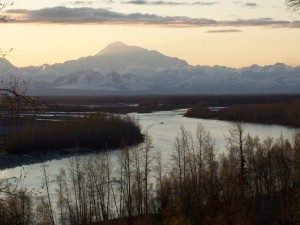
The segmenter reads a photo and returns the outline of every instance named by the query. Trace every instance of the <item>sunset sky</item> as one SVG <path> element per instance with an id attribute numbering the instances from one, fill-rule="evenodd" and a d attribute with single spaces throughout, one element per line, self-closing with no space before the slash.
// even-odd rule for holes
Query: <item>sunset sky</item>
<path id="1" fill-rule="evenodd" d="M 287 12 L 284 0 L 255 0 L 251 1 L 227 0 L 94 0 L 87 1 L 57 0 L 46 1 L 42 0 L 14 0 L 12 6 L 8 6 L 0 13 L 5 15 L 13 21 L 0 24 L 0 47 L 3 52 L 13 48 L 12 52 L 8 54 L 7 59 L 17 66 L 37 65 L 58 63 L 88 55 L 94 55 L 110 43 L 116 41 L 121 41 L 129 45 L 136 45 L 148 49 L 157 50 L 166 55 L 183 59 L 193 65 L 220 65 L 240 68 L 254 64 L 265 65 L 273 64 L 280 62 L 293 66 L 300 65 L 300 17 L 295 13 Z"/>

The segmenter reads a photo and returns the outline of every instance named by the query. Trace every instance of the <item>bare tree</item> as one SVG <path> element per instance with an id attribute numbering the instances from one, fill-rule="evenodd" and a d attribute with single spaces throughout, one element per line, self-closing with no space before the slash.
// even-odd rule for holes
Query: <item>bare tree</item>
<path id="1" fill-rule="evenodd" d="M 184 185 L 183 186 L 183 181 L 184 181 L 187 175 L 188 171 L 188 164 L 190 156 L 192 137 L 191 132 L 187 130 L 182 126 L 181 125 L 179 135 L 175 138 L 175 141 L 172 152 L 171 157 L 174 168 L 174 172 L 176 175 L 180 185 L 179 189 L 181 195 L 183 191 L 182 189 Z"/>
<path id="2" fill-rule="evenodd" d="M 295 161 L 296 177 L 296 182 L 300 187 L 300 132 L 296 132 L 294 135 L 293 141 L 294 155 Z"/>
<path id="3" fill-rule="evenodd" d="M 13 50 L 12 48 L 7 51 L 3 51 L 0 47 L 0 57 L 4 57 Z M 0 21 L 3 17 L 2 18 L 0 14 Z M 1 21 L 0 22 L 1 23 L 3 21 Z"/>
<path id="4" fill-rule="evenodd" d="M 14 116 L 17 120 L 19 117 L 20 109 L 25 106 L 32 106 L 32 108 L 36 109 L 36 102 L 34 98 L 28 96 L 27 91 L 27 86 L 29 81 L 22 80 L 18 77 L 9 76 L 7 79 L 0 80 L 0 105 L 7 107 L 11 120 Z M 0 12 L 8 6 L 13 4 L 12 1 L 4 1 L 4 2 L 0 0 Z M 0 57 L 4 57 L 13 50 L 11 49 L 7 51 L 3 51 L 0 47 Z M 10 20 L 4 15 L 0 15 L 0 23 L 7 22 Z"/>
<path id="5" fill-rule="evenodd" d="M 286 4 L 288 9 L 293 12 L 299 12 L 300 14 L 300 0 L 286 0 Z"/>
<path id="6" fill-rule="evenodd" d="M 295 219 L 299 224 L 300 222 L 300 132 L 297 132 L 294 136 L 293 144 L 294 152 L 294 157 L 295 163 L 294 161 L 295 169 L 295 175 L 296 191 L 294 201 L 295 215 Z"/>
<path id="7" fill-rule="evenodd" d="M 245 163 L 246 163 L 245 159 L 244 146 L 246 139 L 245 131 L 245 127 L 244 123 L 240 122 L 236 122 L 233 127 L 233 128 L 229 130 L 229 134 L 226 138 L 228 145 L 229 150 L 233 151 L 238 153 L 240 165 L 240 173 L 242 178 L 243 178 L 245 171 Z"/>
<path id="8" fill-rule="evenodd" d="M 17 121 L 20 117 L 20 113 L 22 109 L 29 107 L 33 109 L 33 111 L 37 111 L 37 103 L 36 99 L 32 97 L 27 94 L 27 89 L 28 82 L 22 80 L 18 77 L 16 77 L 10 76 L 8 79 L 0 81 L 0 104 L 7 110 L 11 122 L 12 120 Z"/>
<path id="9" fill-rule="evenodd" d="M 144 213 L 147 214 L 148 214 L 148 209 L 149 201 L 148 203 L 149 195 L 149 177 L 153 163 L 155 162 L 156 155 L 152 154 L 151 151 L 152 139 L 149 134 L 146 134 L 145 136 L 145 140 L 141 147 L 142 151 L 143 166 L 144 174 L 143 181 L 144 179 Z"/>
<path id="10" fill-rule="evenodd" d="M 33 207 L 33 203 L 31 193 L 26 189 L 20 187 L 21 181 L 27 176 L 22 174 L 17 178 L 12 183 L 10 179 L 0 179 L 0 225 L 18 224 L 27 225 L 34 223 Z"/>
<path id="11" fill-rule="evenodd" d="M 10 5 L 14 4 L 10 1 L 8 1 L 4 2 L 0 1 L 0 12 L 4 9 L 9 5 Z M 0 47 L 0 57 L 4 57 L 13 49 L 11 49 L 8 51 L 3 51 Z M 0 23 L 8 22 L 8 20 L 6 16 L 1 14 L 0 15 Z"/>
<path id="12" fill-rule="evenodd" d="M 49 174 L 47 170 L 47 166 L 44 162 L 42 165 L 42 168 L 44 179 L 43 187 L 45 187 L 46 195 L 46 197 L 41 197 L 41 200 L 43 204 L 45 209 L 46 209 L 48 217 L 49 217 L 51 224 L 52 225 L 54 225 L 54 215 L 52 207 L 52 203 L 50 195 L 49 184 L 50 183 L 49 178 Z"/>

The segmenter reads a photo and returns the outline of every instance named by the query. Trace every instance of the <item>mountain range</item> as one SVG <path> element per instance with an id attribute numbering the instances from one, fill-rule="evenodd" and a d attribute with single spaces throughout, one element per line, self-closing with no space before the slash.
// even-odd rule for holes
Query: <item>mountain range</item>
<path id="1" fill-rule="evenodd" d="M 274 65 L 264 66 L 253 65 L 248 67 L 238 69 L 221 66 L 195 66 L 189 65 L 186 61 L 176 58 L 163 55 L 157 51 L 149 50 L 135 46 L 129 46 L 121 42 L 114 42 L 95 55 L 55 64 L 51 65 L 45 64 L 41 66 L 16 67 L 4 58 L 0 58 L 0 79 L 4 80 L 9 76 L 15 76 L 19 77 L 23 80 L 30 80 L 29 93 L 36 95 L 78 95 L 101 94 L 232 94 L 263 93 L 300 93 L 300 66 L 293 67 L 280 63 Z"/>

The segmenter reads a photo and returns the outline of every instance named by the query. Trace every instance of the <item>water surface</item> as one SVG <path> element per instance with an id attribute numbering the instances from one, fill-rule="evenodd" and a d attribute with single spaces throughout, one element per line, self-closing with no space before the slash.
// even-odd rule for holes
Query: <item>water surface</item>
<path id="1" fill-rule="evenodd" d="M 142 128 L 143 132 L 147 131 L 153 139 L 152 151 L 161 151 L 163 161 L 165 165 L 167 165 L 172 151 L 174 140 L 178 134 L 179 130 L 182 125 L 193 133 L 195 133 L 198 123 L 201 123 L 210 133 L 215 140 L 216 146 L 219 150 L 219 152 L 226 151 L 226 144 L 225 135 L 227 135 L 230 128 L 234 125 L 230 122 L 215 120 L 211 120 L 190 118 L 182 117 L 186 110 L 182 109 L 183 110 L 167 111 L 141 114 L 131 113 L 139 122 Z M 36 163 L 29 165 L 25 165 L 21 167 L 17 167 L 0 171 L 0 178 L 5 178 L 13 180 L 15 177 L 25 176 L 21 184 L 23 187 L 40 187 L 43 180 L 42 169 L 42 163 Z M 263 139 L 268 136 L 275 138 L 278 138 L 282 133 L 286 138 L 291 138 L 295 130 L 292 128 L 274 125 L 246 124 L 246 131 L 252 135 L 257 136 Z M 66 157 L 46 162 L 49 167 L 50 180 L 54 181 L 56 176 L 61 168 L 66 168 L 69 160 L 72 156 L 68 156 Z M 112 163 L 117 163 L 116 155 L 119 150 L 115 150 L 109 153 L 112 154 Z M 84 159 L 102 153 L 93 153 L 79 156 Z"/>

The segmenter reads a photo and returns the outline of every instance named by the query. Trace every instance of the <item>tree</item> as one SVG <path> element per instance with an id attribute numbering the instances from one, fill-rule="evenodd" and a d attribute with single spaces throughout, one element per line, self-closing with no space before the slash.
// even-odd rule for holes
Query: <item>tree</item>
<path id="1" fill-rule="evenodd" d="M 294 161 L 295 168 L 296 174 L 295 172 L 296 186 L 296 192 L 294 198 L 294 210 L 295 214 L 294 218 L 295 222 L 299 224 L 300 222 L 300 132 L 297 132 L 294 136 L 293 143 L 294 153 L 294 157 L 295 163 Z"/>
<path id="2" fill-rule="evenodd" d="M 245 134 L 245 124 L 241 122 L 236 122 L 233 126 L 229 131 L 229 135 L 225 137 L 227 139 L 228 147 L 229 150 L 239 164 L 238 181 L 239 181 L 240 193 L 241 196 L 244 196 L 245 192 L 246 176 L 246 171 L 245 148 L 246 135 Z"/>
<path id="3" fill-rule="evenodd" d="M 229 149 L 234 151 L 238 152 L 240 165 L 240 172 L 242 176 L 243 176 L 245 172 L 245 168 L 244 143 L 246 140 L 245 131 L 245 127 L 244 123 L 240 122 L 236 122 L 233 127 L 233 128 L 229 130 L 229 136 L 226 136 L 227 141 L 229 145 Z"/>
<path id="4" fill-rule="evenodd" d="M 1 0 L 0 1 L 0 12 L 9 5 L 12 5 L 12 2 L 10 1 L 8 1 L 4 3 L 1 2 Z M 6 22 L 8 21 L 6 16 L 5 15 L 1 15 L 0 13 L 0 23 Z M 11 51 L 12 49 L 8 51 L 3 51 L 0 47 L 0 57 L 4 57 L 7 53 Z"/>
<path id="5" fill-rule="evenodd" d="M 0 179 L 0 218 L 0 224 L 32 224 L 32 202 L 31 197 L 27 191 L 13 186 L 5 180 Z M 0 80 L 0 107 L 3 103 L 10 106 L 11 112 L 13 108 L 19 112 L 21 102 L 26 103 L 34 103 L 33 99 L 29 97 L 26 93 L 27 89 L 22 91 L 19 87 L 20 82 L 19 78 L 12 78 L 12 76 L 4 86 L 5 81 Z M 9 1 L 5 3 L 0 2 L 0 12 L 8 5 L 13 4 Z M 3 51 L 0 47 L 0 57 L 5 57 L 12 49 L 8 51 Z M 6 16 L 0 14 L 0 23 L 7 22 Z M 20 175 L 20 180 L 22 177 Z"/>
<path id="6" fill-rule="evenodd" d="M 42 165 L 42 169 L 44 178 L 43 188 L 44 186 L 46 190 L 46 197 L 41 197 L 41 201 L 44 209 L 45 209 L 47 215 L 50 221 L 49 221 L 51 225 L 53 225 L 55 224 L 54 219 L 54 215 L 52 207 L 52 205 L 49 188 L 49 182 L 50 184 L 49 178 L 49 174 L 47 168 L 46 168 L 47 166 L 44 162 Z"/>
<path id="7" fill-rule="evenodd" d="M 22 80 L 21 81 L 19 77 L 15 77 L 11 76 L 8 79 L 0 81 L 0 106 L 4 107 L 4 108 L 7 112 L 11 122 L 13 119 L 16 121 L 18 120 L 20 115 L 21 109 L 28 107 L 31 107 L 35 112 L 36 108 L 36 102 L 34 98 L 29 96 L 27 93 L 27 81 Z"/>
<path id="8" fill-rule="evenodd" d="M 299 12 L 300 14 L 300 0 L 286 0 L 286 4 L 288 9 L 293 12 Z"/>
<path id="9" fill-rule="evenodd" d="M 15 117 L 16 119 L 19 118 L 20 109 L 24 106 L 32 105 L 35 109 L 36 104 L 35 100 L 27 95 L 27 88 L 28 82 L 27 82 L 23 80 L 21 82 L 20 78 L 11 76 L 9 78 L 0 80 L 0 106 L 4 106 L 8 111 L 11 119 Z M 4 3 L 0 1 L 0 12 L 9 5 L 13 5 L 11 1 L 7 1 Z M 5 57 L 12 49 L 8 51 L 3 51 L 0 47 L 0 57 Z M 5 15 L 0 15 L 0 23 L 6 22 L 8 21 Z"/>

